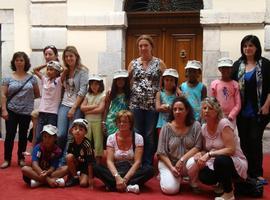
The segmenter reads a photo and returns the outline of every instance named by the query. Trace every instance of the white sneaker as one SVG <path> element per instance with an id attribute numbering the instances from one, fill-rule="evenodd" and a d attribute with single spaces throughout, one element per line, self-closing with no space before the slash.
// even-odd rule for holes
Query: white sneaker
<path id="1" fill-rule="evenodd" d="M 65 187 L 65 180 L 62 178 L 57 178 L 55 182 L 57 183 L 59 187 Z"/>
<path id="2" fill-rule="evenodd" d="M 77 176 L 80 176 L 81 172 L 79 171 L 77 171 Z"/>
<path id="3" fill-rule="evenodd" d="M 139 185 L 135 184 L 136 185 L 129 185 L 126 187 L 126 191 L 129 192 L 138 194 L 140 192 Z"/>
<path id="4" fill-rule="evenodd" d="M 233 191 L 229 193 L 225 193 L 220 197 L 216 197 L 215 200 L 235 200 L 234 194 Z"/>
<path id="5" fill-rule="evenodd" d="M 41 183 L 35 180 L 31 179 L 30 183 L 30 187 L 33 188 L 35 188 L 41 185 Z"/>

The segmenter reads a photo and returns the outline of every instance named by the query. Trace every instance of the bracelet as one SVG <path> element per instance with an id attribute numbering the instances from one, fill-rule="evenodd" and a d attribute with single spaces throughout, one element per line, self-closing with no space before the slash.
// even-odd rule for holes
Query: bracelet
<path id="1" fill-rule="evenodd" d="M 212 157 L 212 156 L 211 152 L 208 152 L 208 156 L 211 157 Z"/>
<path id="2" fill-rule="evenodd" d="M 180 159 L 181 164 L 182 163 L 184 163 L 184 160 L 182 156 Z"/>
<path id="3" fill-rule="evenodd" d="M 120 176 L 118 172 L 117 171 L 114 175 L 114 177 Z"/>

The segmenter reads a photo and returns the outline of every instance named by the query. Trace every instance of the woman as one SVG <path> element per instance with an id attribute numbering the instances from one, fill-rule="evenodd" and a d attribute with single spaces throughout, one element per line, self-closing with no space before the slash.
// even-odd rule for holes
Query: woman
<path id="1" fill-rule="evenodd" d="M 25 152 L 27 144 L 27 134 L 29 126 L 31 119 L 31 113 L 33 109 L 34 105 L 34 99 L 40 96 L 37 81 L 35 77 L 27 73 L 27 72 L 31 66 L 30 61 L 26 53 L 22 52 L 16 52 L 13 56 L 11 63 L 11 68 L 13 72 L 10 77 L 3 78 L 2 87 L 2 116 L 5 120 L 6 124 L 6 136 L 4 146 L 4 157 L 5 161 L 3 163 L 0 167 L 3 169 L 9 167 L 11 163 L 13 146 L 15 137 L 17 132 L 17 128 L 19 127 L 19 139 L 17 155 L 18 157 L 18 165 L 22 167 L 25 165 L 24 157 L 23 152 Z"/>
<path id="2" fill-rule="evenodd" d="M 87 92 L 88 76 L 88 71 L 86 67 L 81 63 L 81 59 L 76 48 L 73 46 L 68 46 L 64 49 L 62 57 L 64 64 L 67 69 L 66 76 L 63 84 L 64 88 L 63 97 L 59 108 L 58 115 L 57 126 L 59 130 L 58 140 L 59 142 L 59 147 L 64 151 L 66 147 L 68 136 L 68 131 L 74 119 L 82 118 L 82 113 L 80 107 L 82 101 Z"/>
<path id="3" fill-rule="evenodd" d="M 139 187 L 143 185 L 147 181 L 153 177 L 154 173 L 152 167 L 150 166 L 141 167 L 141 164 L 143 152 L 143 145 L 144 145 L 142 136 L 138 134 L 133 132 L 134 118 L 131 112 L 126 110 L 122 110 L 117 114 L 116 119 L 116 123 L 119 130 L 115 133 L 108 136 L 107 143 L 107 168 L 101 165 L 94 166 L 94 172 L 95 176 L 103 181 L 106 186 L 108 190 L 122 192 L 124 191 L 129 192 L 139 193 Z"/>
<path id="4" fill-rule="evenodd" d="M 142 35 L 137 39 L 137 43 L 139 50 L 140 57 L 133 60 L 131 62 L 128 69 L 131 82 L 131 87 L 130 108 L 134 114 L 135 122 L 135 131 L 143 136 L 145 145 L 144 146 L 143 165 L 152 165 L 152 163 L 154 152 L 154 136 L 153 132 L 155 129 L 157 118 L 157 114 L 155 110 L 155 97 L 160 88 L 160 81 L 162 74 L 166 67 L 164 63 L 161 59 L 157 58 L 152 55 L 152 51 L 154 46 L 153 39 L 148 35 Z"/>
<path id="5" fill-rule="evenodd" d="M 235 200 L 232 185 L 232 179 L 242 177 L 240 178 L 247 179 L 247 162 L 245 157 L 240 147 L 240 142 L 238 136 L 234 132 L 232 123 L 228 119 L 223 117 L 223 113 L 220 105 L 217 100 L 213 97 L 206 97 L 202 102 L 202 112 L 201 116 L 204 121 L 205 119 L 205 124 L 202 125 L 202 132 L 204 148 L 204 151 L 197 153 L 194 157 L 197 164 L 198 169 L 200 169 L 199 174 L 199 179 L 202 183 L 210 185 L 214 185 L 218 183 L 222 185 L 224 190 L 224 194 L 221 197 L 215 198 L 221 200 Z"/>
<path id="6" fill-rule="evenodd" d="M 262 164 L 263 160 L 262 143 L 263 132 L 270 119 L 269 111 L 270 105 L 270 61 L 267 59 L 261 56 L 262 51 L 259 39 L 253 35 L 246 35 L 241 42 L 241 52 L 242 56 L 234 63 L 233 68 L 232 78 L 238 82 L 240 87 L 241 101 L 242 108 L 237 118 L 237 126 L 241 143 L 241 147 L 248 161 L 248 175 L 253 178 L 256 178 L 264 184 L 268 183 L 263 177 L 263 171 Z"/>
<path id="7" fill-rule="evenodd" d="M 191 106 L 185 97 L 181 96 L 182 97 L 176 97 L 172 104 L 172 109 L 170 114 L 170 118 L 168 123 L 162 127 L 159 138 L 158 148 L 157 153 L 159 160 L 158 166 L 160 174 L 160 186 L 162 191 L 166 194 L 175 194 L 179 192 L 182 176 L 189 176 L 191 186 L 194 192 L 198 192 L 196 181 L 196 168 L 190 167 L 189 163 L 192 156 L 200 150 L 202 145 L 201 134 L 201 127 L 199 122 L 195 121 L 192 108 Z"/>

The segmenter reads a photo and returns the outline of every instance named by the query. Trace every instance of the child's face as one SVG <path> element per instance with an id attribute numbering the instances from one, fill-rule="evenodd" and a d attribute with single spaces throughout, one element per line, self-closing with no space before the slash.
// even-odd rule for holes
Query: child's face
<path id="1" fill-rule="evenodd" d="M 56 78 L 58 74 L 58 71 L 52 67 L 47 67 L 47 76 L 51 79 Z"/>
<path id="2" fill-rule="evenodd" d="M 74 138 L 74 141 L 78 144 L 80 144 L 84 138 L 87 132 L 85 128 L 83 126 L 79 125 L 76 125 L 76 124 L 72 127 L 71 132 Z"/>
<path id="3" fill-rule="evenodd" d="M 117 88 L 124 88 L 125 84 L 125 78 L 117 78 L 116 81 Z"/>
<path id="4" fill-rule="evenodd" d="M 202 70 L 198 69 L 188 68 L 190 69 L 186 69 L 186 76 L 188 81 L 192 83 L 195 82 L 197 82 L 199 77 L 200 77 L 201 71 Z"/>
<path id="5" fill-rule="evenodd" d="M 21 56 L 16 58 L 14 64 L 15 62 L 15 65 L 16 69 L 20 68 L 24 69 L 25 65 L 25 61 L 23 57 Z"/>
<path id="6" fill-rule="evenodd" d="M 100 85 L 99 81 L 94 80 L 95 81 L 93 81 L 90 83 L 90 87 L 94 94 L 95 94 L 99 93 Z"/>
<path id="7" fill-rule="evenodd" d="M 51 135 L 46 132 L 43 132 L 42 135 L 42 142 L 45 147 L 51 147 L 55 144 L 56 140 L 57 136 L 56 138 L 56 135 Z"/>
<path id="8" fill-rule="evenodd" d="M 230 77 L 232 72 L 232 68 L 230 67 L 220 67 L 218 68 L 222 76 L 222 79 L 226 79 L 226 80 L 230 79 Z"/>
<path id="9" fill-rule="evenodd" d="M 175 78 L 171 76 L 165 76 L 164 78 L 163 76 L 164 88 L 166 90 L 171 91 L 176 87 L 175 82 Z"/>

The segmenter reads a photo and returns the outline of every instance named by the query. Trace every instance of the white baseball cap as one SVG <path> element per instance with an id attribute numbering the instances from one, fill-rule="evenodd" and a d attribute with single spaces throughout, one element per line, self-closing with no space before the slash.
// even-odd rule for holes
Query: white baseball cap
<path id="1" fill-rule="evenodd" d="M 128 71 L 126 70 L 117 70 L 119 71 L 115 71 L 113 74 L 113 79 L 122 78 L 127 78 L 128 76 Z"/>
<path id="2" fill-rule="evenodd" d="M 47 132 L 45 133 L 49 133 L 47 134 L 54 136 L 52 135 L 57 135 L 58 131 L 57 127 L 50 124 L 43 126 L 43 131 L 42 129 L 41 133 Z"/>
<path id="3" fill-rule="evenodd" d="M 186 65 L 185 68 L 186 69 L 191 69 L 189 68 L 196 69 L 201 69 L 202 67 L 202 65 L 200 61 L 194 60 L 189 60 Z"/>
<path id="4" fill-rule="evenodd" d="M 176 78 L 180 78 L 179 77 L 177 70 L 176 70 L 172 68 L 167 68 L 169 69 L 165 69 L 165 71 L 164 71 L 162 76 L 164 77 L 165 76 L 171 76 Z"/>
<path id="5" fill-rule="evenodd" d="M 62 70 L 61 64 L 57 61 L 50 61 L 47 63 L 47 67 L 51 67 L 58 71 L 59 72 L 63 71 Z"/>
<path id="6" fill-rule="evenodd" d="M 233 62 L 230 58 L 224 57 L 222 59 L 221 57 L 218 61 L 218 68 L 221 67 L 232 67 L 233 66 Z"/>
<path id="7" fill-rule="evenodd" d="M 92 80 L 101 81 L 103 80 L 101 76 L 97 74 L 91 74 L 90 76 L 89 74 L 89 78 L 88 81 Z"/>
<path id="8" fill-rule="evenodd" d="M 85 119 L 80 118 L 75 120 L 74 120 L 72 124 L 71 128 L 76 125 L 81 125 L 85 127 L 87 131 L 88 127 L 88 121 Z"/>

